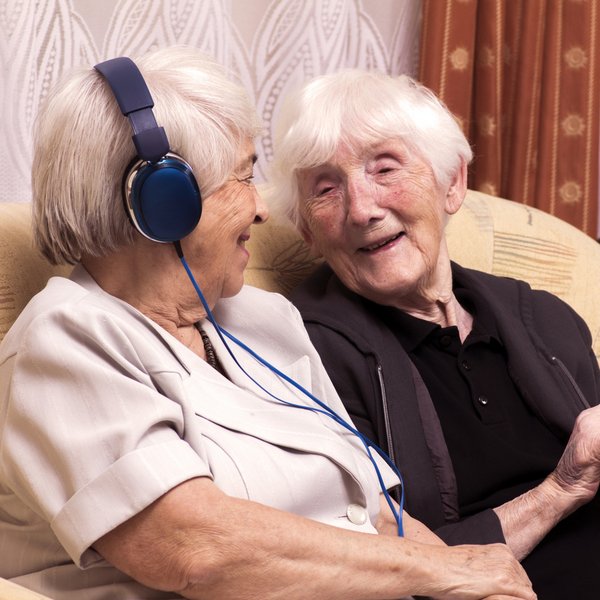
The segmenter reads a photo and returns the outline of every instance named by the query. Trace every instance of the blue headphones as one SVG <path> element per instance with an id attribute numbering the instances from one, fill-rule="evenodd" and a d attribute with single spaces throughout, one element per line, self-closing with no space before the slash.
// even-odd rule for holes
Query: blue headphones
<path id="1" fill-rule="evenodd" d="M 132 137 L 138 156 L 127 168 L 123 181 L 123 197 L 126 211 L 134 227 L 149 240 L 163 243 L 177 242 L 192 232 L 198 223 L 202 212 L 201 194 L 191 167 L 184 159 L 172 152 L 164 129 L 158 126 L 152 110 L 154 103 L 143 77 L 135 63 L 127 57 L 119 57 L 98 64 L 94 67 L 107 81 L 123 114 L 129 119 L 133 132 Z"/>

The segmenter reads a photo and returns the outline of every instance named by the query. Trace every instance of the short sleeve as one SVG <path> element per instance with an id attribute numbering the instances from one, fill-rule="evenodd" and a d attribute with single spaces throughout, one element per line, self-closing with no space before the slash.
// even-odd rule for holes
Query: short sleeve
<path id="1" fill-rule="evenodd" d="M 171 372 L 161 373 L 161 345 L 152 348 L 152 339 L 115 317 L 81 305 L 76 311 L 56 310 L 36 318 L 25 331 L 18 351 L 2 367 L 2 377 L 10 379 L 1 430 L 2 478 L 29 507 L 49 522 L 55 534 L 77 565 L 85 566 L 101 559 L 89 548 L 97 539 L 136 514 L 178 484 L 193 477 L 210 475 L 208 466 L 183 438 L 184 418 L 182 406 L 162 393 L 159 383 L 162 377 L 178 378 L 182 376 L 174 367 Z M 155 353 L 154 360 L 146 361 L 139 355 L 140 348 L 149 355 Z M 153 373 L 143 366 L 155 364 Z M 170 371 L 167 359 L 163 370 Z"/>

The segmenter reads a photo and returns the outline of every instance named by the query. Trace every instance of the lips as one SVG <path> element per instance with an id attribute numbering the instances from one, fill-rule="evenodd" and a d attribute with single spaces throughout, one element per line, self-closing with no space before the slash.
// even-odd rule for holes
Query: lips
<path id="1" fill-rule="evenodd" d="M 400 232 L 386 239 L 371 245 L 362 247 L 359 250 L 362 252 L 371 252 L 379 249 L 395 241 L 404 235 L 404 232 Z"/>

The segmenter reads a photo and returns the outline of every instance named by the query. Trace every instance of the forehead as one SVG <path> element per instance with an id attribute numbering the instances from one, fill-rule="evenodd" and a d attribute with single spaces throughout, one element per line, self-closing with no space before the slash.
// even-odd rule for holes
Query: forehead
<path id="1" fill-rule="evenodd" d="M 304 179 L 313 175 L 331 170 L 342 170 L 357 164 L 362 164 L 380 158 L 388 156 L 395 158 L 406 156 L 409 150 L 407 146 L 402 139 L 394 138 L 367 143 L 355 141 L 341 141 L 336 148 L 332 156 L 325 160 L 320 164 L 299 169 L 298 173 L 301 178 Z"/>

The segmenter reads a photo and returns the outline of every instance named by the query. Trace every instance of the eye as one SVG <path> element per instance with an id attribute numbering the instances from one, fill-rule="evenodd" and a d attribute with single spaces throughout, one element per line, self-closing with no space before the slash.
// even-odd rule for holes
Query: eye
<path id="1" fill-rule="evenodd" d="M 335 177 L 328 176 L 322 176 L 318 177 L 313 186 L 313 191 L 314 197 L 321 197 L 326 196 L 331 193 L 337 190 L 338 183 Z"/>
<path id="2" fill-rule="evenodd" d="M 334 190 L 334 186 L 332 185 L 324 185 L 319 187 L 318 187 L 315 192 L 315 197 L 320 197 L 325 195 Z"/>
<path id="3" fill-rule="evenodd" d="M 374 169 L 374 173 L 379 174 L 386 174 L 390 173 L 394 171 L 398 168 L 398 165 L 390 160 L 386 160 L 382 161 L 378 161 L 375 165 Z"/>
<path id="4" fill-rule="evenodd" d="M 394 173 L 403 166 L 399 157 L 389 153 L 385 153 L 374 158 L 373 162 L 367 163 L 367 171 L 374 175 L 386 175 Z"/>

